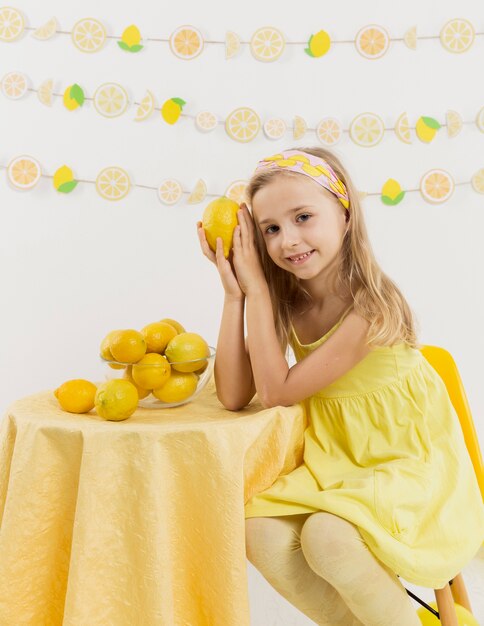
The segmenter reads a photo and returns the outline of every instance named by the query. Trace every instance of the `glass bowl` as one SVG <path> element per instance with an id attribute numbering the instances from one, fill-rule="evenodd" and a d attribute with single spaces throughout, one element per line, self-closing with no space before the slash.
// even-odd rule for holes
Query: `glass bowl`
<path id="1" fill-rule="evenodd" d="M 145 408 L 151 408 L 156 409 L 180 406 L 190 402 L 196 398 L 211 378 L 213 373 L 216 349 L 209 345 L 209 355 L 202 359 L 170 363 L 171 371 L 177 371 L 177 366 L 182 366 L 183 371 L 188 365 L 188 369 L 192 369 L 193 365 L 200 363 L 200 368 L 194 371 L 198 378 L 197 384 L 194 390 L 189 396 L 177 401 L 165 402 L 157 398 L 151 392 L 145 397 L 139 399 L 138 406 Z M 136 365 L 105 359 L 100 357 L 102 362 L 106 365 L 108 371 L 105 374 L 105 380 L 120 379 L 127 378 L 133 382 L 131 377 L 132 365 Z M 159 368 L 161 364 L 144 364 L 140 366 L 144 369 Z M 201 371 L 202 367 L 206 368 Z"/>

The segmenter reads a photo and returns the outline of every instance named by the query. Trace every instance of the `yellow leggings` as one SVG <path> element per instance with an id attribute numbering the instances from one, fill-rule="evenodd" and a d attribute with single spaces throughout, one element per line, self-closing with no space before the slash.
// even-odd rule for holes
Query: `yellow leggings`
<path id="1" fill-rule="evenodd" d="M 259 517 L 246 519 L 246 543 L 248 559 L 280 594 L 318 625 L 325 626 L 422 626 L 411 600 L 396 575 L 372 554 L 355 525 L 326 511 L 312 514 L 293 515 L 280 517 Z"/>

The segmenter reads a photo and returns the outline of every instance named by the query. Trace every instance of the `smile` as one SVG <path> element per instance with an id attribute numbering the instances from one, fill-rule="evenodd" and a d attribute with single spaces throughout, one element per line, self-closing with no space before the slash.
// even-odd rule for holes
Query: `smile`
<path id="1" fill-rule="evenodd" d="M 311 257 L 315 250 L 311 250 L 303 254 L 287 257 L 287 260 L 294 264 L 301 264 Z"/>

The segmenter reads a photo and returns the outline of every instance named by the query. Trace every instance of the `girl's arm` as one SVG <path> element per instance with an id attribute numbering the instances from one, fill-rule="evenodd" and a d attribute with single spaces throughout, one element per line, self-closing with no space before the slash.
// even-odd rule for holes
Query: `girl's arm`
<path id="1" fill-rule="evenodd" d="M 216 254 L 210 249 L 201 222 L 197 222 L 197 230 L 203 254 L 217 267 L 225 293 L 223 312 L 217 346 L 214 373 L 218 399 L 228 410 L 238 410 L 247 405 L 255 394 L 255 389 L 247 346 L 244 342 L 244 312 L 245 294 L 240 288 L 230 260 L 225 258 L 223 252 L 222 240 L 218 237 Z"/>
<path id="2" fill-rule="evenodd" d="M 234 298 L 225 295 L 222 317 L 218 339 L 214 373 L 218 398 L 225 408 L 235 411 L 239 410 L 248 404 L 255 394 L 255 388 L 250 360 L 244 338 L 244 304 L 245 298 Z"/>

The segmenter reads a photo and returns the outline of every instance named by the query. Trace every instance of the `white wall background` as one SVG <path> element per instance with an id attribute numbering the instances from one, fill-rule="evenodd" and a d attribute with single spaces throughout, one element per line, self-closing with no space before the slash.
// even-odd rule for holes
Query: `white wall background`
<path id="1" fill-rule="evenodd" d="M 116 164 L 127 170 L 133 183 L 156 187 L 164 178 L 175 177 L 188 192 L 200 177 L 206 181 L 210 192 L 221 195 L 232 180 L 249 177 L 258 159 L 290 146 L 318 145 L 314 131 L 295 143 L 289 132 L 283 140 L 269 141 L 262 133 L 249 144 L 237 144 L 226 135 L 222 125 L 209 135 L 198 132 L 190 115 L 209 109 L 223 119 L 238 106 L 252 106 L 263 120 L 278 115 L 290 124 L 295 113 L 305 118 L 312 129 L 326 115 L 336 115 L 346 128 L 356 115 L 369 110 L 380 115 L 388 128 L 404 110 L 413 124 L 421 114 L 444 121 L 447 109 L 457 110 L 469 124 L 452 140 L 442 128 L 432 144 L 403 145 L 390 130 L 376 148 L 362 148 L 352 143 L 347 134 L 336 148 L 361 190 L 378 192 L 386 178 L 396 177 L 404 188 L 417 188 L 422 174 L 433 168 L 447 169 L 458 182 L 470 181 L 472 174 L 484 165 L 484 138 L 473 122 L 484 101 L 482 73 L 484 18 L 482 0 L 441 1 L 438 5 L 411 0 L 406 3 L 369 1 L 332 3 L 315 0 L 288 4 L 272 0 L 229 4 L 215 0 L 169 3 L 85 0 L 76 2 L 15 0 L 14 6 L 25 14 L 28 26 L 37 27 L 55 15 L 64 31 L 81 18 L 95 17 L 104 23 L 109 33 L 120 35 L 125 27 L 135 22 L 144 37 L 168 37 L 175 28 L 186 23 L 199 27 L 206 39 L 223 41 L 227 29 L 237 32 L 246 43 L 258 27 L 269 25 L 280 29 L 288 41 L 307 41 L 310 34 L 325 28 L 333 39 L 352 39 L 363 25 L 374 23 L 384 26 L 395 39 L 417 24 L 419 35 L 437 35 L 446 21 L 459 16 L 470 20 L 481 34 L 466 54 L 448 54 L 437 39 L 419 40 L 416 53 L 395 41 L 382 59 L 371 61 L 362 58 L 351 44 L 335 45 L 325 58 L 309 59 L 301 46 L 288 46 L 279 61 L 265 64 L 254 60 L 246 44 L 238 57 L 226 62 L 223 44 L 209 44 L 195 61 L 178 60 L 164 43 L 151 43 L 139 54 L 122 53 L 111 39 L 99 54 L 81 54 L 64 34 L 42 43 L 26 34 L 16 43 L 0 43 L 1 76 L 14 69 L 28 74 L 35 89 L 47 78 L 53 78 L 57 94 L 76 81 L 91 98 L 100 83 L 115 81 L 125 86 L 132 101 L 139 102 L 147 89 L 154 91 L 159 105 L 172 96 L 188 101 L 181 121 L 170 127 L 157 114 L 141 124 L 133 122 L 135 105 L 123 116 L 112 120 L 101 117 L 89 102 L 79 111 L 70 114 L 57 97 L 51 109 L 41 105 L 33 92 L 17 102 L 0 95 L 0 167 L 21 153 L 35 156 L 49 175 L 64 163 L 72 167 L 76 177 L 93 180 L 102 168 Z M 53 387 L 72 377 L 98 379 L 103 373 L 97 357 L 100 339 L 111 329 L 122 327 L 138 328 L 162 317 L 174 317 L 215 345 L 223 295 L 216 271 L 200 254 L 195 226 L 206 204 L 188 205 L 184 200 L 172 208 L 160 204 L 156 192 L 135 187 L 124 201 L 111 203 L 98 196 L 92 184 L 82 184 L 70 195 L 57 194 L 46 177 L 30 192 L 17 192 L 8 185 L 4 168 L 0 170 L 1 393 L 0 410 L 19 397 Z M 445 346 L 454 355 L 466 386 L 480 440 L 484 441 L 483 333 L 484 197 L 462 184 L 449 201 L 437 207 L 426 203 L 416 191 L 395 207 L 387 207 L 375 196 L 364 200 L 365 213 L 375 252 L 382 267 L 400 285 L 419 320 L 421 342 Z M 308 625 L 309 621 L 282 600 L 249 566 L 253 626 Z M 484 621 L 484 603 L 476 590 L 475 595 Z M 483 582 L 474 574 L 475 589 Z"/>

